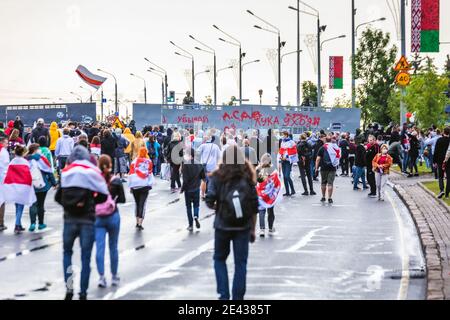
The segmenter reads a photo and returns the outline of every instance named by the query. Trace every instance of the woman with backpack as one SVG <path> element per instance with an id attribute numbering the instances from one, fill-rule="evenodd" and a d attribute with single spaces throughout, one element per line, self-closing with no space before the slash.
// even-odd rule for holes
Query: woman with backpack
<path id="1" fill-rule="evenodd" d="M 147 149 L 144 147 L 139 150 L 138 157 L 133 161 L 130 167 L 129 178 L 128 184 L 130 188 L 136 203 L 136 229 L 139 231 L 145 230 L 142 225 L 145 215 L 145 207 L 149 192 L 152 188 L 153 183 L 154 179 L 153 174 L 153 166 L 152 162 L 149 158 Z"/>
<path id="2" fill-rule="evenodd" d="M 41 153 L 39 144 L 31 144 L 28 150 L 28 154 L 27 159 L 30 163 L 32 170 L 33 185 L 37 200 L 30 208 L 29 215 L 30 213 L 30 223 L 29 232 L 34 232 L 36 228 L 36 217 L 38 217 L 38 230 L 42 230 L 47 227 L 44 221 L 45 207 L 44 207 L 47 194 L 51 187 L 56 188 L 57 184 L 53 173 L 52 162 L 46 156 Z M 46 141 L 46 137 L 39 137 L 40 142 L 45 142 L 40 139 L 42 138 Z"/>
<path id="3" fill-rule="evenodd" d="M 160 149 L 161 147 L 156 138 L 153 134 L 149 137 L 149 141 L 146 144 L 147 149 L 148 151 L 149 157 L 153 164 L 153 174 L 156 176 L 158 174 L 157 170 L 158 166 Z"/>
<path id="4" fill-rule="evenodd" d="M 256 174 L 251 164 L 245 160 L 244 156 L 237 146 L 230 146 L 223 153 L 222 162 L 217 170 L 212 173 L 205 201 L 208 207 L 215 210 L 215 218 L 214 222 L 215 234 L 214 263 L 217 285 L 217 290 L 220 300 L 230 300 L 230 293 L 226 261 L 230 252 L 230 243 L 233 242 L 233 249 L 235 269 L 232 292 L 232 300 L 243 300 L 246 289 L 247 262 L 249 249 L 249 242 L 255 242 L 255 228 L 258 211 L 258 197 L 256 189 Z"/>
<path id="5" fill-rule="evenodd" d="M 105 275 L 104 259 L 105 257 L 105 244 L 106 236 L 108 233 L 110 259 L 111 263 L 110 265 L 112 277 L 112 285 L 117 286 L 120 281 L 118 274 L 118 264 L 119 260 L 118 245 L 120 226 L 120 216 L 117 203 L 125 203 L 126 200 L 122 181 L 112 175 L 112 159 L 107 155 L 100 156 L 98 165 L 107 184 L 109 192 L 108 200 L 104 203 L 96 206 L 95 236 L 96 248 L 96 259 L 97 269 L 100 277 L 98 285 L 101 289 L 107 286 Z"/>

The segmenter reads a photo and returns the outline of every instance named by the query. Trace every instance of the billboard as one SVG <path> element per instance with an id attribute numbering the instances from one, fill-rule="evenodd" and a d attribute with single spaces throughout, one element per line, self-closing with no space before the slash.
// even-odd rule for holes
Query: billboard
<path id="1" fill-rule="evenodd" d="M 0 118 L 6 123 L 10 120 L 15 120 L 16 116 L 20 116 L 21 119 L 25 126 L 32 126 L 37 119 L 42 118 L 48 123 L 55 121 L 58 122 L 69 120 L 80 122 L 90 122 L 96 120 L 96 107 L 95 103 L 75 103 L 73 104 L 44 104 L 22 105 L 10 105 L 0 106 Z"/>
<path id="2" fill-rule="evenodd" d="M 249 129 L 267 129 L 271 128 L 282 129 L 287 129 L 293 133 L 300 133 L 306 131 L 314 131 L 322 129 L 333 131 L 348 131 L 353 132 L 360 127 L 360 109 L 347 109 L 335 108 L 329 110 L 312 108 L 278 107 L 270 106 L 248 105 L 236 107 L 232 106 L 214 107 L 197 107 L 149 105 L 135 105 L 133 108 L 133 117 L 136 121 L 137 127 L 140 128 L 146 125 L 151 125 L 161 123 L 165 125 L 184 127 L 196 127 L 200 125 L 205 129 L 214 127 L 220 129 L 228 128 Z M 158 118 L 157 110 L 161 111 L 161 118 L 158 122 Z"/>

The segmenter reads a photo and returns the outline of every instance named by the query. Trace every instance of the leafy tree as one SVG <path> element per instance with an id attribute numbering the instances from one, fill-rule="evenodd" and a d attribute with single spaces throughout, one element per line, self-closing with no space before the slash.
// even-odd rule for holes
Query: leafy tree
<path id="1" fill-rule="evenodd" d="M 357 52 L 354 59 L 355 71 L 355 79 L 360 82 L 356 90 L 356 94 L 361 111 L 364 129 L 370 122 L 377 122 L 383 124 L 387 124 L 391 119 L 388 108 L 388 101 L 395 78 L 395 72 L 393 68 L 396 58 L 398 48 L 394 45 L 389 48 L 390 38 L 390 34 L 379 30 L 368 29 L 363 32 Z"/>
<path id="2" fill-rule="evenodd" d="M 333 107 L 338 108 L 350 108 L 352 107 L 352 103 L 351 99 L 347 98 L 346 94 L 343 94 L 342 96 L 335 98 L 335 100 L 333 106 Z"/>
<path id="3" fill-rule="evenodd" d="M 303 98 L 302 106 L 308 106 L 310 105 L 317 106 L 317 98 L 318 94 L 317 85 L 311 81 L 304 81 L 301 85 L 302 94 Z M 326 86 L 322 86 L 322 101 L 324 101 L 325 94 L 326 90 Z"/>
<path id="4" fill-rule="evenodd" d="M 447 118 L 445 111 L 445 106 L 447 102 L 447 97 L 442 93 L 447 89 L 448 81 L 446 75 L 439 75 L 432 59 L 427 56 L 425 65 L 420 72 L 415 76 L 413 76 L 410 85 L 407 87 L 406 92 L 405 100 L 409 112 L 414 112 L 416 120 L 421 127 L 428 127 L 434 124 L 438 126 L 444 125 Z"/>

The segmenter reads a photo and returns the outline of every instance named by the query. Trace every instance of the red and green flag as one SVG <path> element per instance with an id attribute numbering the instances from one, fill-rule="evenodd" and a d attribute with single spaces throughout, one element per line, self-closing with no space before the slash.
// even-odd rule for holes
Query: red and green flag
<path id="1" fill-rule="evenodd" d="M 411 38 L 412 52 L 439 52 L 439 8 L 440 0 L 412 0 L 411 4 L 412 8 L 411 10 L 412 14 L 411 18 L 412 24 L 412 33 Z"/>
<path id="2" fill-rule="evenodd" d="M 343 56 L 330 56 L 330 60 L 329 81 L 329 85 L 330 89 L 343 89 Z"/>

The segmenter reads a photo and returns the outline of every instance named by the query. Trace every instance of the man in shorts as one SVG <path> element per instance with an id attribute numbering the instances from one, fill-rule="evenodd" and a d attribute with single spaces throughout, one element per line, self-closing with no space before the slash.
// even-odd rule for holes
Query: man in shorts
<path id="1" fill-rule="evenodd" d="M 322 197 L 321 202 L 326 202 L 326 197 L 328 194 L 328 201 L 331 205 L 333 202 L 332 198 L 334 181 L 336 176 L 336 171 L 339 164 L 340 156 L 340 150 L 338 146 L 334 143 L 332 143 L 332 135 L 328 134 L 326 137 L 326 142 L 319 150 L 317 154 L 316 165 L 316 175 L 320 167 L 321 179 L 321 183 Z"/>

